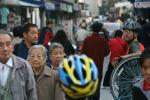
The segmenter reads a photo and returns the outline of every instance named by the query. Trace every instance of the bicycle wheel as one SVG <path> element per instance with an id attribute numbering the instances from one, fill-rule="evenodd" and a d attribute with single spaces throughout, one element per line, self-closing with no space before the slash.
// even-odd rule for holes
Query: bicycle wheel
<path id="1" fill-rule="evenodd" d="M 110 87 L 112 95 L 113 95 L 114 99 L 123 100 L 132 100 L 132 89 L 133 85 L 139 81 L 143 78 L 141 71 L 139 60 L 139 57 L 131 57 L 126 59 L 125 59 L 121 61 L 113 71 L 111 75 L 110 83 Z"/>

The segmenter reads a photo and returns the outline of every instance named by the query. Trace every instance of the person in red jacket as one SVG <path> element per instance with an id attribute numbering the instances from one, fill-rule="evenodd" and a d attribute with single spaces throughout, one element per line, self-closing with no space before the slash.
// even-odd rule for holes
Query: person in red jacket
<path id="1" fill-rule="evenodd" d="M 89 36 L 84 40 L 83 45 L 81 52 L 83 54 L 84 54 L 93 59 L 96 64 L 97 67 L 99 72 L 99 78 L 100 82 L 98 83 L 98 87 L 96 93 L 92 96 L 88 99 L 91 100 L 99 100 L 100 96 L 100 86 L 102 77 L 102 73 L 103 67 L 104 58 L 109 55 L 110 51 L 109 50 L 108 42 L 107 41 L 104 37 L 99 34 L 100 30 L 101 30 L 103 25 L 102 24 L 98 22 L 94 22 L 91 27 L 93 32 L 92 35 Z"/>
<path id="2" fill-rule="evenodd" d="M 124 40 L 123 41 L 122 36 L 123 32 L 120 30 L 116 30 L 114 38 L 110 39 L 109 42 L 109 46 L 111 53 L 110 58 L 110 62 L 105 76 L 103 86 L 110 86 L 110 80 L 111 74 L 115 66 L 114 67 L 114 63 L 116 59 L 117 57 L 118 59 L 118 57 L 126 55 L 128 53 L 129 47 L 128 43 Z"/>
<path id="3" fill-rule="evenodd" d="M 110 62 L 114 62 L 112 61 L 116 58 L 114 57 L 119 57 L 127 54 L 127 52 L 129 48 L 129 47 L 128 43 L 124 40 L 123 41 L 122 36 L 123 32 L 120 30 L 116 30 L 115 35 L 115 37 L 109 40 L 109 47 L 111 52 L 110 61 Z"/>
<path id="4" fill-rule="evenodd" d="M 52 21 L 48 21 L 47 24 L 47 26 L 42 29 L 39 35 L 38 44 L 43 44 L 46 48 L 50 47 L 48 45 L 49 40 L 50 42 L 53 37 L 52 27 L 53 23 Z"/>

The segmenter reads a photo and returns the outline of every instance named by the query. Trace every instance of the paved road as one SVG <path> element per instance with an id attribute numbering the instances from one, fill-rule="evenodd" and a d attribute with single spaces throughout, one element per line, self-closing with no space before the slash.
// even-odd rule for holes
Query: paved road
<path id="1" fill-rule="evenodd" d="M 101 89 L 100 96 L 100 100 L 114 100 L 110 92 L 110 88 L 103 88 L 105 89 Z"/>

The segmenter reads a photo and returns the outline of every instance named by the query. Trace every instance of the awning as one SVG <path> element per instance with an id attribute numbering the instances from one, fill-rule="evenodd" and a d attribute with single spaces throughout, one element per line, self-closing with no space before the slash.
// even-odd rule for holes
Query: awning
<path id="1" fill-rule="evenodd" d="M 37 4 L 30 2 L 25 1 L 27 0 L 22 1 L 24 0 L 1 0 L 0 3 L 6 5 L 11 5 L 20 6 L 33 7 L 41 7 L 39 6 L 41 5 Z M 32 1 L 33 0 L 31 0 L 31 1 Z"/>
<path id="2" fill-rule="evenodd" d="M 71 13 L 73 12 L 73 6 L 70 4 L 65 3 L 61 3 L 60 6 L 60 10 L 65 11 Z"/>
<path id="3" fill-rule="evenodd" d="M 39 0 L 19 0 L 30 4 L 31 4 L 35 5 L 39 7 L 44 7 L 45 5 L 43 1 Z"/>
<path id="4" fill-rule="evenodd" d="M 22 1 L 19 1 L 19 5 L 29 7 L 33 7 L 38 8 L 40 6 L 38 5 L 37 5 L 30 3 Z"/>

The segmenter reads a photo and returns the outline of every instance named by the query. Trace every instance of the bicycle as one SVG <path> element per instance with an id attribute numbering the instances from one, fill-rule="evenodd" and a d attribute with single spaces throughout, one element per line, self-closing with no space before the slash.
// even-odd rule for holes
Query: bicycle
<path id="1" fill-rule="evenodd" d="M 139 81 L 143 78 L 141 71 L 141 70 L 139 62 L 139 58 L 141 57 L 137 56 L 133 56 L 129 57 L 125 59 L 123 59 L 119 64 L 118 62 L 116 69 L 115 67 L 111 75 L 110 84 L 110 89 L 113 96 L 115 100 L 132 100 L 132 89 L 133 85 Z"/>

